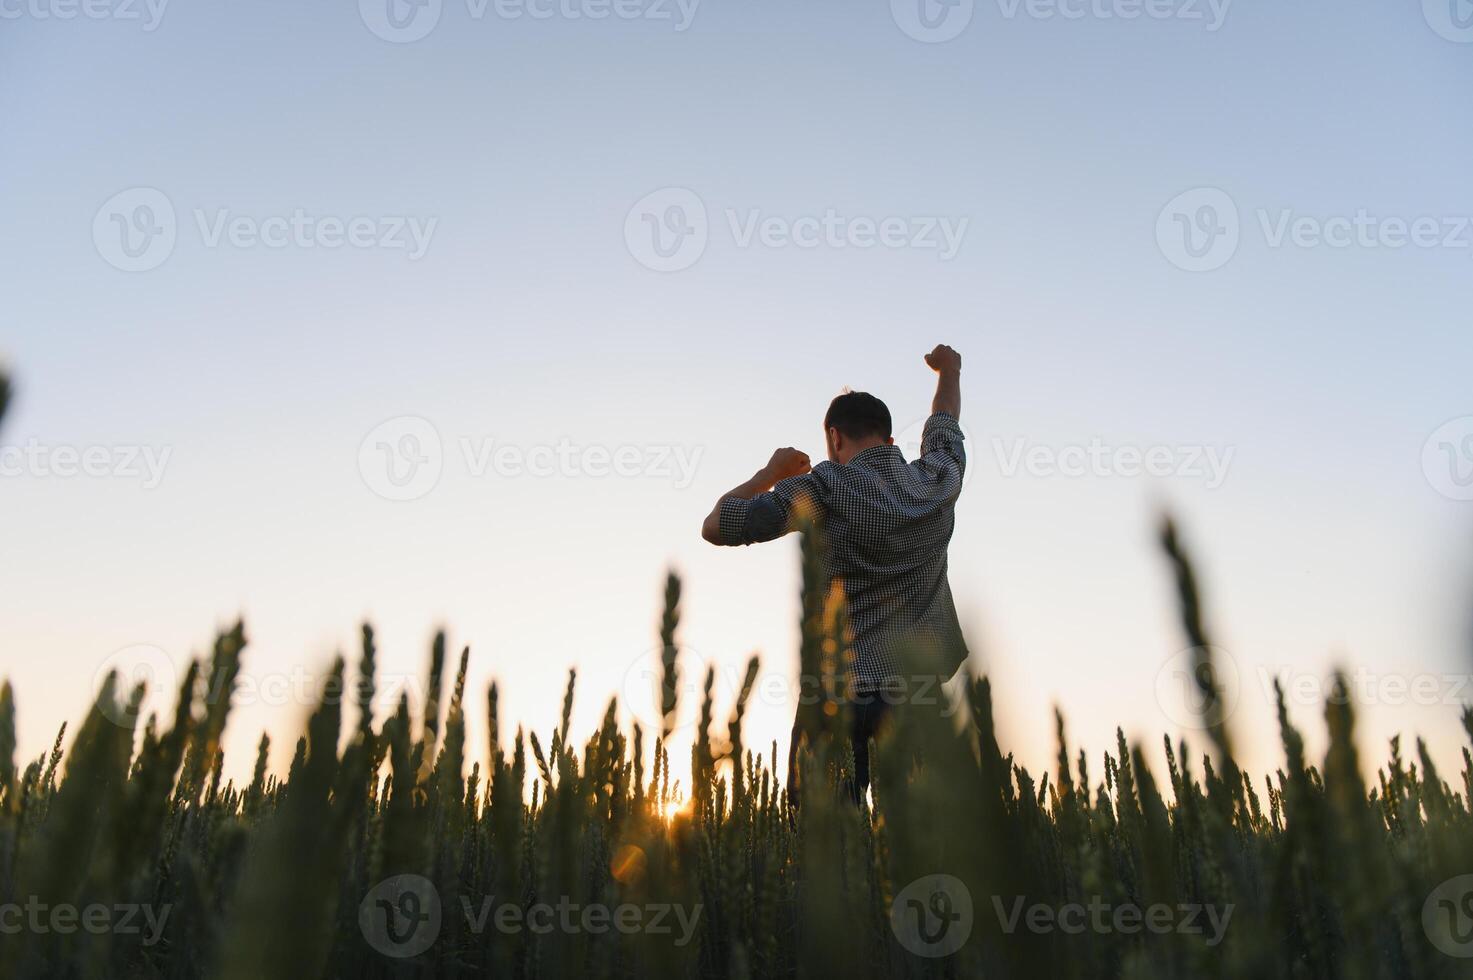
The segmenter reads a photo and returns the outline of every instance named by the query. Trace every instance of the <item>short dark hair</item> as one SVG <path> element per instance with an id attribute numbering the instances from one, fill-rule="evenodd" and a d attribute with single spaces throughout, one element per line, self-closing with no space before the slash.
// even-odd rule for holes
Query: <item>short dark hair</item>
<path id="1" fill-rule="evenodd" d="M 847 438 L 858 439 L 874 437 L 888 439 L 891 435 L 892 420 L 889 410 L 881 400 L 866 392 L 846 392 L 834 398 L 829 407 L 824 420 L 824 429 L 834 428 Z"/>

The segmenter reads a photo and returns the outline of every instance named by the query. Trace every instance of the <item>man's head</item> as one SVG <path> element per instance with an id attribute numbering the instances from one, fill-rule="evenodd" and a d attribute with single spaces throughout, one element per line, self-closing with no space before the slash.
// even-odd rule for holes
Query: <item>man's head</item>
<path id="1" fill-rule="evenodd" d="M 892 419 L 889 410 L 881 400 L 866 392 L 844 392 L 832 401 L 824 419 L 825 437 L 829 461 L 845 465 L 858 453 L 873 446 L 894 444 L 891 434 Z"/>

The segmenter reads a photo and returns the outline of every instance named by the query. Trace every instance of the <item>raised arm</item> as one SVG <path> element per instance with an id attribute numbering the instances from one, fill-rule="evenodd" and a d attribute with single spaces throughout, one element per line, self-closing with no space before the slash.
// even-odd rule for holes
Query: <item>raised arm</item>
<path id="1" fill-rule="evenodd" d="M 770 490 L 781 480 L 810 472 L 810 461 L 808 455 L 796 449 L 789 447 L 776 450 L 767 464 L 749 479 L 721 496 L 703 523 L 701 536 L 709 543 L 720 545 L 729 543 L 723 540 L 720 528 L 720 516 L 723 502 L 730 498 L 750 500 Z"/>
<path id="2" fill-rule="evenodd" d="M 926 363 L 938 374 L 937 390 L 932 402 L 932 414 L 943 412 L 959 420 L 961 406 L 960 385 L 959 381 L 961 358 L 957 352 L 947 345 L 938 345 L 925 358 Z"/>

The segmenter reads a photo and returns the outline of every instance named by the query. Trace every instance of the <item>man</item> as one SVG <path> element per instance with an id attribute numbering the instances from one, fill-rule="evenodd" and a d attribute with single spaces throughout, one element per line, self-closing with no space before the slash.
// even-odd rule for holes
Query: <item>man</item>
<path id="1" fill-rule="evenodd" d="M 910 691 L 939 698 L 936 685 L 953 674 L 967 654 L 947 579 L 947 552 L 965 465 L 960 415 L 960 354 L 945 345 L 938 345 L 924 360 L 939 376 L 931 414 L 924 427 L 919 458 L 908 463 L 893 442 L 890 413 L 881 400 L 865 392 L 848 392 L 833 399 L 824 421 L 828 461 L 811 468 L 808 456 L 795 448 L 782 448 L 749 480 L 722 496 L 704 522 L 702 536 L 714 545 L 737 546 L 772 540 L 796 529 L 800 512 L 815 516 L 824 530 L 826 572 L 842 584 L 852 634 L 849 685 L 851 696 L 856 799 L 862 797 L 869 783 L 868 741 L 878 731 L 890 705 Z M 789 759 L 789 788 L 795 787 L 797 749 L 804 735 L 800 711 Z"/>

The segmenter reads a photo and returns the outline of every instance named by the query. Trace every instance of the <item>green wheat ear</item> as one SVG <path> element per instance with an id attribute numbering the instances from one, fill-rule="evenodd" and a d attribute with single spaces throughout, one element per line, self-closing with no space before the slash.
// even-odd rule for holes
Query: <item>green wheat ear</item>
<path id="1" fill-rule="evenodd" d="M 16 769 L 14 757 L 16 748 L 15 705 L 12 687 L 9 681 L 5 681 L 0 687 L 0 812 L 7 812 L 16 805 L 16 789 L 15 785 Z"/>
<path id="2" fill-rule="evenodd" d="M 667 573 L 659 635 L 661 663 L 660 700 L 662 719 L 660 739 L 662 743 L 667 740 L 673 730 L 678 706 L 679 669 L 677 660 L 678 650 L 676 635 L 680 617 L 681 580 L 673 570 Z"/>

